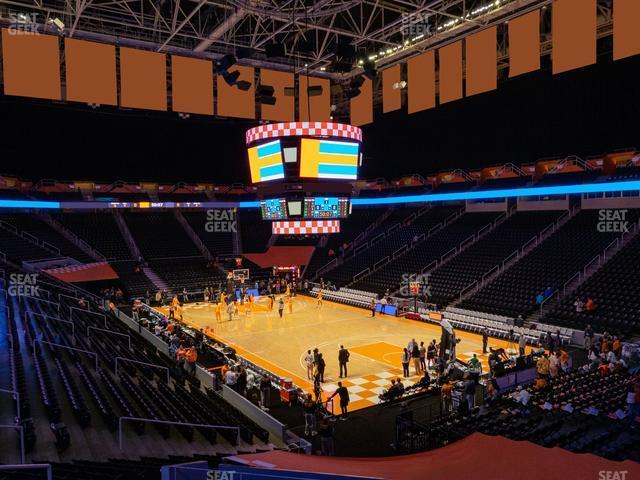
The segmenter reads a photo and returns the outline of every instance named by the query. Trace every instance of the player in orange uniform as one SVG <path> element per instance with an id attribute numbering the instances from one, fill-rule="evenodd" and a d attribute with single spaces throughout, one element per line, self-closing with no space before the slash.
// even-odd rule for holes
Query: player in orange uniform
<path id="1" fill-rule="evenodd" d="M 216 320 L 217 322 L 221 321 L 221 314 L 222 302 L 220 302 L 216 304 L 215 310 Z"/>
<path id="2" fill-rule="evenodd" d="M 288 298 L 287 304 L 288 302 L 288 308 L 289 314 L 292 314 L 293 312 L 293 299 L 290 295 Z"/>

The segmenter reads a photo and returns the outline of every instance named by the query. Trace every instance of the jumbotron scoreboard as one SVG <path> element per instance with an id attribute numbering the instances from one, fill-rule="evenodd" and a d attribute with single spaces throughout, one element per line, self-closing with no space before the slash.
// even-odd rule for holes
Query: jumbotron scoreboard
<path id="1" fill-rule="evenodd" d="M 357 180 L 359 169 L 362 165 L 362 132 L 360 128 L 349 125 L 325 122 L 289 122 L 291 123 L 265 124 L 251 129 L 246 133 L 247 151 L 252 183 L 305 182 L 318 182 L 322 191 L 321 182 L 347 182 Z M 267 198 L 260 201 L 262 220 L 271 221 L 273 234 L 319 234 L 340 232 L 340 219 L 347 218 L 351 212 L 351 199 L 344 195 L 312 196 L 288 192 L 274 198 Z"/>

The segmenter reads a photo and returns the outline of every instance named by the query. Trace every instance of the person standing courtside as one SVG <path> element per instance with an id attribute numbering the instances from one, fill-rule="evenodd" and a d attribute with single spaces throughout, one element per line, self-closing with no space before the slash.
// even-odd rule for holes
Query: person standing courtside
<path id="1" fill-rule="evenodd" d="M 347 420 L 348 409 L 348 405 L 350 401 L 349 394 L 347 388 L 342 385 L 342 382 L 338 382 L 338 388 L 329 398 L 329 400 L 338 394 L 340 401 L 341 416 L 340 419 L 343 420 Z"/>
<path id="2" fill-rule="evenodd" d="M 372 299 L 370 304 L 371 316 L 371 317 L 375 317 L 376 305 L 375 301 L 376 300 Z"/>
<path id="3" fill-rule="evenodd" d="M 347 377 L 347 364 L 349 360 L 350 355 L 349 351 L 341 344 L 338 356 L 339 367 L 340 371 L 339 378 Z M 344 370 L 344 375 L 342 374 Z"/>
<path id="4" fill-rule="evenodd" d="M 483 350 L 483 354 L 486 354 L 487 352 L 488 338 L 488 333 L 486 327 L 482 332 L 482 340 Z"/>
<path id="5" fill-rule="evenodd" d="M 279 317 L 282 318 L 284 309 L 285 307 L 284 302 L 282 297 L 279 299 L 278 308 Z"/>
<path id="6" fill-rule="evenodd" d="M 305 364 L 307 372 L 307 376 L 309 380 L 313 379 L 314 360 L 310 350 L 308 350 L 304 360 L 305 360 Z"/>
<path id="7" fill-rule="evenodd" d="M 403 376 L 405 377 L 409 377 L 409 372 L 410 354 L 406 347 L 405 349 L 404 347 L 401 359 L 401 361 L 403 369 Z"/>

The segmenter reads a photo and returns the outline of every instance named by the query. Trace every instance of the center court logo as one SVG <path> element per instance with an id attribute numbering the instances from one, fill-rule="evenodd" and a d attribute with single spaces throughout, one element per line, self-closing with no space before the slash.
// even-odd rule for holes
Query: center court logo
<path id="1" fill-rule="evenodd" d="M 39 287 L 37 284 L 38 274 L 24 274 L 12 273 L 9 277 L 9 285 L 7 289 L 8 295 L 14 297 L 24 296 L 39 297 Z"/>
<path id="2" fill-rule="evenodd" d="M 598 216 L 597 231 L 601 233 L 621 233 L 629 231 L 629 224 L 627 217 L 628 209 L 600 209 L 598 212 Z"/>
<path id="3" fill-rule="evenodd" d="M 220 233 L 222 232 L 233 233 L 237 232 L 237 228 L 236 211 L 233 209 L 211 209 L 206 212 L 205 232 L 210 233 Z"/>

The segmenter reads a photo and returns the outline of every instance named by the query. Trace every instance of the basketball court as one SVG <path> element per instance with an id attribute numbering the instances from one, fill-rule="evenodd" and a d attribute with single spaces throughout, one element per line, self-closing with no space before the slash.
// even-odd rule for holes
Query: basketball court
<path id="1" fill-rule="evenodd" d="M 258 298 L 249 315 L 241 305 L 238 313 L 231 322 L 223 309 L 222 321 L 216 321 L 215 305 L 199 303 L 186 304 L 183 313 L 183 321 L 193 327 L 214 329 L 210 336 L 234 348 L 242 356 L 279 376 L 292 379 L 295 384 L 307 392 L 312 392 L 312 383 L 307 377 L 304 359 L 307 350 L 318 348 L 326 363 L 324 390 L 328 395 L 334 392 L 340 379 L 337 357 L 340 345 L 344 345 L 351 353 L 348 369 L 348 378 L 342 380 L 349 390 L 351 399 L 350 410 L 360 409 L 379 403 L 378 395 L 390 385 L 391 378 L 402 377 L 401 352 L 412 338 L 427 345 L 433 339 L 440 340 L 441 328 L 436 325 L 385 315 L 370 316 L 369 310 L 326 301 L 318 308 L 316 298 L 298 296 L 293 299 L 292 314 L 288 309 L 286 301 L 282 319 L 277 312 L 278 296 L 271 312 L 265 297 Z M 460 342 L 457 348 L 457 357 L 466 362 L 475 352 L 483 363 L 483 371 L 488 371 L 487 356 L 482 354 L 482 336 L 456 330 Z M 489 339 L 490 346 L 507 348 L 507 342 L 497 339 Z M 412 376 L 403 383 L 407 386 L 418 380 L 411 363 L 410 370 Z"/>

